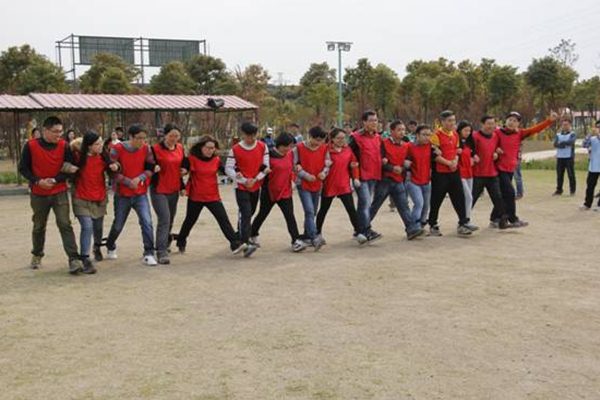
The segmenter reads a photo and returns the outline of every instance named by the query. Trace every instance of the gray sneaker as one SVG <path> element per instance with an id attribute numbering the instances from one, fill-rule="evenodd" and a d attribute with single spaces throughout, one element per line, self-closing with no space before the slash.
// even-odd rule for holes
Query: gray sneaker
<path id="1" fill-rule="evenodd" d="M 464 225 L 460 225 L 457 229 L 457 232 L 459 236 L 467 236 L 472 235 L 472 232 L 468 227 Z"/>
<path id="2" fill-rule="evenodd" d="M 322 246 L 325 245 L 325 241 L 320 234 L 314 240 L 313 238 L 312 245 L 314 246 L 314 250 L 315 252 L 319 251 Z"/>
<path id="3" fill-rule="evenodd" d="M 292 245 L 292 251 L 295 252 L 300 252 L 304 250 L 308 247 L 306 243 L 303 241 L 299 239 L 296 239 Z"/>
<path id="4" fill-rule="evenodd" d="M 95 274 L 97 271 L 94 265 L 90 259 L 89 257 L 85 257 L 84 259 L 83 257 L 83 268 L 81 272 L 84 274 Z"/>
<path id="5" fill-rule="evenodd" d="M 489 228 L 496 229 L 498 229 L 500 227 L 500 223 L 496 221 L 490 221 L 489 226 Z"/>
<path id="6" fill-rule="evenodd" d="M 31 259 L 30 267 L 31 269 L 36 270 L 40 268 L 41 267 L 42 257 L 43 256 L 39 256 L 33 255 Z"/>
<path id="7" fill-rule="evenodd" d="M 464 226 L 472 232 L 479 230 L 479 227 L 469 222 L 470 223 L 465 224 Z"/>
<path id="8" fill-rule="evenodd" d="M 77 274 L 83 270 L 83 265 L 81 260 L 77 259 L 72 259 L 70 260 L 69 261 L 69 273 L 73 275 Z"/>
<path id="9" fill-rule="evenodd" d="M 517 221 L 510 223 L 509 227 L 512 228 L 520 228 L 528 226 L 529 224 L 528 222 L 521 220 L 517 220 Z"/>
<path id="10" fill-rule="evenodd" d="M 254 236 L 249 238 L 249 244 L 251 244 L 259 248 L 261 247 L 258 238 L 258 236 Z"/>
<path id="11" fill-rule="evenodd" d="M 443 236 L 439 228 L 439 226 L 435 225 L 437 226 L 430 227 L 430 231 L 429 232 L 430 236 L 439 237 Z"/>

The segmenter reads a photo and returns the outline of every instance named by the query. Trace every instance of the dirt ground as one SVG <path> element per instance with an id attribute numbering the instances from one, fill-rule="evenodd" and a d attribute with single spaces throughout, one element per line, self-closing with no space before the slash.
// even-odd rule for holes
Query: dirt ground
<path id="1" fill-rule="evenodd" d="M 486 228 L 490 202 L 486 197 L 477 206 L 473 218 L 483 229 L 468 240 L 455 236 L 455 217 L 447 201 L 442 212 L 442 237 L 406 242 L 398 215 L 383 208 L 374 226 L 386 236 L 377 243 L 361 249 L 350 240 L 351 230 L 340 203 L 334 203 L 324 230 L 328 244 L 318 253 L 291 254 L 283 218 L 275 208 L 261 235 L 262 248 L 250 260 L 232 256 L 211 215 L 205 212 L 193 232 L 185 255 L 173 255 L 171 266 L 154 268 L 141 266 L 141 240 L 136 221 L 131 218 L 119 242 L 119 260 L 100 262 L 97 276 L 69 277 L 56 226 L 50 224 L 43 270 L 28 271 L 31 222 L 27 196 L 0 198 L 0 225 L 3 229 L 0 251 L 0 399 L 538 399 L 600 399 L 600 277 L 598 257 L 600 213 L 578 210 L 585 187 L 584 175 L 580 174 L 578 197 L 552 198 L 554 173 L 525 170 L 526 197 L 518 203 L 519 214 L 532 224 L 527 229 L 501 232 Z M 222 190 L 230 216 L 236 219 L 231 186 Z M 185 210 L 181 201 L 176 226 L 180 226 Z M 296 213 L 301 222 L 300 203 L 296 201 Z"/>

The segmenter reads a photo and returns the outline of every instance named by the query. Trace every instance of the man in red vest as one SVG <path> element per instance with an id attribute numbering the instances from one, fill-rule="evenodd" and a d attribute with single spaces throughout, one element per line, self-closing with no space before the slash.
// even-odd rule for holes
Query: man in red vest
<path id="1" fill-rule="evenodd" d="M 29 182 L 31 190 L 30 197 L 30 203 L 33 211 L 32 252 L 31 269 L 38 269 L 41 265 L 41 261 L 44 254 L 45 235 L 48 217 L 51 209 L 54 213 L 65 251 L 69 259 L 69 272 L 74 275 L 82 271 L 83 266 L 79 255 L 74 233 L 69 216 L 70 208 L 67 192 L 66 175 L 60 172 L 65 162 L 72 163 L 72 156 L 67 142 L 62 139 L 63 125 L 59 118 L 52 116 L 44 120 L 41 138 L 34 138 L 28 141 L 23 148 L 19 171 Z"/>
<path id="2" fill-rule="evenodd" d="M 429 217 L 430 233 L 433 236 L 442 236 L 438 224 L 438 220 L 439 210 L 447 193 L 458 217 L 458 224 L 457 233 L 461 236 L 467 236 L 472 234 L 466 215 L 464 194 L 458 166 L 459 154 L 458 156 L 459 140 L 458 134 L 456 131 L 456 118 L 454 113 L 449 110 L 441 112 L 440 117 L 442 127 L 435 132 L 430 139 L 432 145 L 436 149 L 435 166 L 432 176 L 431 205 Z"/>

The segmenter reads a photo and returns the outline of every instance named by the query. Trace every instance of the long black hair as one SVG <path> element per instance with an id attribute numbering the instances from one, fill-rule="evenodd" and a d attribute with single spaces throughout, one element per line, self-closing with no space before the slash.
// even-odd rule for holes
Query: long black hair
<path id="1" fill-rule="evenodd" d="M 84 167 L 86 163 L 90 146 L 92 146 L 100 137 L 95 131 L 89 131 L 84 134 L 82 141 L 80 152 L 79 165 L 80 169 Z"/>

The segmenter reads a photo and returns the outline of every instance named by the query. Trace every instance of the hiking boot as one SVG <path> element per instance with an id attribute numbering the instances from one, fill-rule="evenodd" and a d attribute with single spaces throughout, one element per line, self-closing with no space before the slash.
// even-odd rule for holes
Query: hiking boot
<path id="1" fill-rule="evenodd" d="M 77 274 L 83 270 L 83 265 L 81 261 L 82 260 L 76 259 L 75 258 L 70 260 L 68 265 L 69 267 L 69 273 L 73 275 Z"/>
<path id="2" fill-rule="evenodd" d="M 81 272 L 84 274 L 95 274 L 97 271 L 91 260 L 90 261 L 89 257 L 83 257 L 83 268 Z"/>
<path id="3" fill-rule="evenodd" d="M 103 260 L 103 254 L 102 254 L 100 246 L 94 246 L 93 251 L 94 259 L 99 262 Z"/>
<path id="4" fill-rule="evenodd" d="M 415 230 L 408 233 L 407 236 L 407 240 L 409 240 L 409 241 L 419 237 L 425 234 L 425 230 L 421 228 L 416 230 Z"/>

